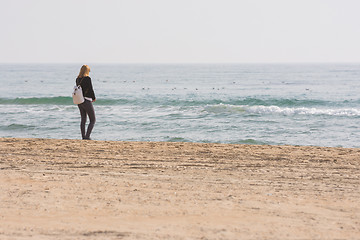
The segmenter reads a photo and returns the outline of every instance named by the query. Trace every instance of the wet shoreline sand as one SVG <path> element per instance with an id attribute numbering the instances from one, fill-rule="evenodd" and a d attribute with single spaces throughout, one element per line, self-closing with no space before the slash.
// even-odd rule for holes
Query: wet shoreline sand
<path id="1" fill-rule="evenodd" d="M 0 138 L 0 239 L 360 239 L 360 149 L 289 146 L 243 145 L 199 143 L 141 142 L 89 141 L 74 140 Z"/>

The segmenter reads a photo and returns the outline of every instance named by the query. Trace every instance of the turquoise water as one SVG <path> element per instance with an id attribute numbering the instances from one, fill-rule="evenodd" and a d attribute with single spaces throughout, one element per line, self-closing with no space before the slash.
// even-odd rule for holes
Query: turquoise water
<path id="1" fill-rule="evenodd" d="M 234 64 L 152 65 L 148 64 L 118 65 L 105 65 L 96 64 L 90 65 L 93 84 L 97 99 L 94 105 L 97 119 L 92 138 L 96 140 L 157 141 L 170 141 L 263 144 L 277 144 L 360 147 L 360 99 L 359 94 L 360 64 Z M 0 137 L 24 137 L 80 139 L 80 116 L 77 106 L 72 103 L 71 93 L 76 77 L 81 66 L 76 64 L 0 64 Z"/>

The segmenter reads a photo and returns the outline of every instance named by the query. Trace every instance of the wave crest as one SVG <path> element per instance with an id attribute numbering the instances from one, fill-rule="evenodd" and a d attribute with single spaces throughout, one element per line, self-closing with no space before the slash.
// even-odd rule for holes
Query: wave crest
<path id="1" fill-rule="evenodd" d="M 223 104 L 214 105 L 206 106 L 203 110 L 209 113 L 220 114 L 228 113 L 231 114 L 237 114 L 242 113 L 264 115 L 272 114 L 283 115 L 317 115 L 338 116 L 356 117 L 360 116 L 360 109 L 352 108 L 318 108 L 296 107 L 290 107 L 268 106 L 254 106 L 242 105 L 240 106 Z"/>

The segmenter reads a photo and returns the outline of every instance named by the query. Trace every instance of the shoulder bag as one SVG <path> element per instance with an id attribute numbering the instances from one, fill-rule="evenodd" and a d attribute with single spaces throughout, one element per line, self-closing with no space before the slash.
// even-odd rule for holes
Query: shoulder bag
<path id="1" fill-rule="evenodd" d="M 73 99 L 73 103 L 79 105 L 77 104 L 81 104 L 85 101 L 82 90 L 81 85 L 80 85 L 83 79 L 82 79 L 79 84 L 79 85 L 74 86 L 74 89 L 72 95 Z"/>

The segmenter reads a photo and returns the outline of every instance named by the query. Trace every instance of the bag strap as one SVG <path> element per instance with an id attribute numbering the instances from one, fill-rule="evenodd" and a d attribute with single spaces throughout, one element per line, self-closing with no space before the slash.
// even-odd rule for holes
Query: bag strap
<path id="1" fill-rule="evenodd" d="M 80 86 L 84 78 L 85 77 L 82 77 L 79 83 L 79 84 L 76 85 L 79 86 Z"/>
<path id="2" fill-rule="evenodd" d="M 85 77 L 82 77 L 78 85 L 76 86 L 81 86 L 81 84 Z M 85 96 L 89 90 L 88 88 L 84 94 Z"/>

